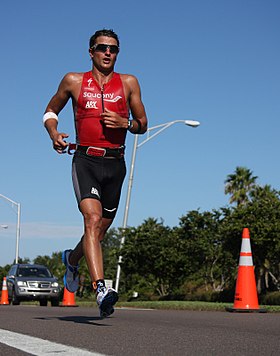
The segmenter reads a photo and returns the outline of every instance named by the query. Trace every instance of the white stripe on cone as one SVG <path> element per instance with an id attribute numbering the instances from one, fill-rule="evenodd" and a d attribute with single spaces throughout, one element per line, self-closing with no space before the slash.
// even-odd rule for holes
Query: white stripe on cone
<path id="1" fill-rule="evenodd" d="M 251 253 L 251 249 L 250 240 L 249 238 L 242 238 L 241 251 L 241 252 L 250 253 Z"/>
<path id="2" fill-rule="evenodd" d="M 251 249 L 250 238 L 242 238 L 241 250 L 240 254 L 239 265 L 242 266 L 253 266 L 253 262 Z"/>
<path id="3" fill-rule="evenodd" d="M 7 287 L 6 278 L 3 279 L 2 291 L 7 290 Z"/>
<path id="4" fill-rule="evenodd" d="M 253 266 L 253 263 L 252 256 L 240 256 L 239 262 L 239 266 Z"/>

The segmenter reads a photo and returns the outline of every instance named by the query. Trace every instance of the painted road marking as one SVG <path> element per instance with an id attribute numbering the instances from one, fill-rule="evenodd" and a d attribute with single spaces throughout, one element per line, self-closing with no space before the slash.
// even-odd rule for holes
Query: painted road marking
<path id="1" fill-rule="evenodd" d="M 5 344 L 12 347 L 36 356 L 43 356 L 45 355 L 52 356 L 60 354 L 70 356 L 106 356 L 100 353 L 90 352 L 90 351 L 61 344 L 34 337 L 1 329 L 0 330 L 0 343 Z"/>

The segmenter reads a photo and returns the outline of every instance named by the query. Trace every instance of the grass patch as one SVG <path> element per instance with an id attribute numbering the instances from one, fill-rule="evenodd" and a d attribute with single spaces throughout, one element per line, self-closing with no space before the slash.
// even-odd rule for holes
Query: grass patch
<path id="1" fill-rule="evenodd" d="M 225 311 L 225 307 L 233 307 L 233 303 L 215 303 L 211 302 L 189 301 L 148 301 L 122 302 L 121 301 L 117 303 L 117 307 L 122 308 L 120 307 L 129 308 L 157 309 L 172 310 L 183 310 L 206 311 Z M 77 301 L 76 299 L 76 304 L 81 306 L 90 307 L 96 307 L 96 301 Z M 259 307 L 268 311 L 266 312 L 280 312 L 280 306 L 273 306 L 263 305 Z"/>

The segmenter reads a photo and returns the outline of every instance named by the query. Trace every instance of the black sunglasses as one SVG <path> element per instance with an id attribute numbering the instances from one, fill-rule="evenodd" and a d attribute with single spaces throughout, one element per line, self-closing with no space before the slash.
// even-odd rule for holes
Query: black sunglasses
<path id="1" fill-rule="evenodd" d="M 115 54 L 119 52 L 119 47 L 116 45 L 100 44 L 96 44 L 91 47 L 94 51 L 105 53 L 109 47 L 109 50 L 111 54 Z"/>

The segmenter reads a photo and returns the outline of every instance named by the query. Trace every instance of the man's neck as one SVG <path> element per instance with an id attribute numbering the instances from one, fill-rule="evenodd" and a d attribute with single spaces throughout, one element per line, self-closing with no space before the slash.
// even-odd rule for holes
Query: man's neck
<path id="1" fill-rule="evenodd" d="M 94 67 L 93 66 L 92 73 L 92 74 L 94 78 L 100 86 L 101 87 L 105 84 L 106 84 L 110 81 L 113 76 L 114 72 L 113 70 L 107 71 L 109 72 L 102 71 L 102 72 L 97 69 Z"/>

